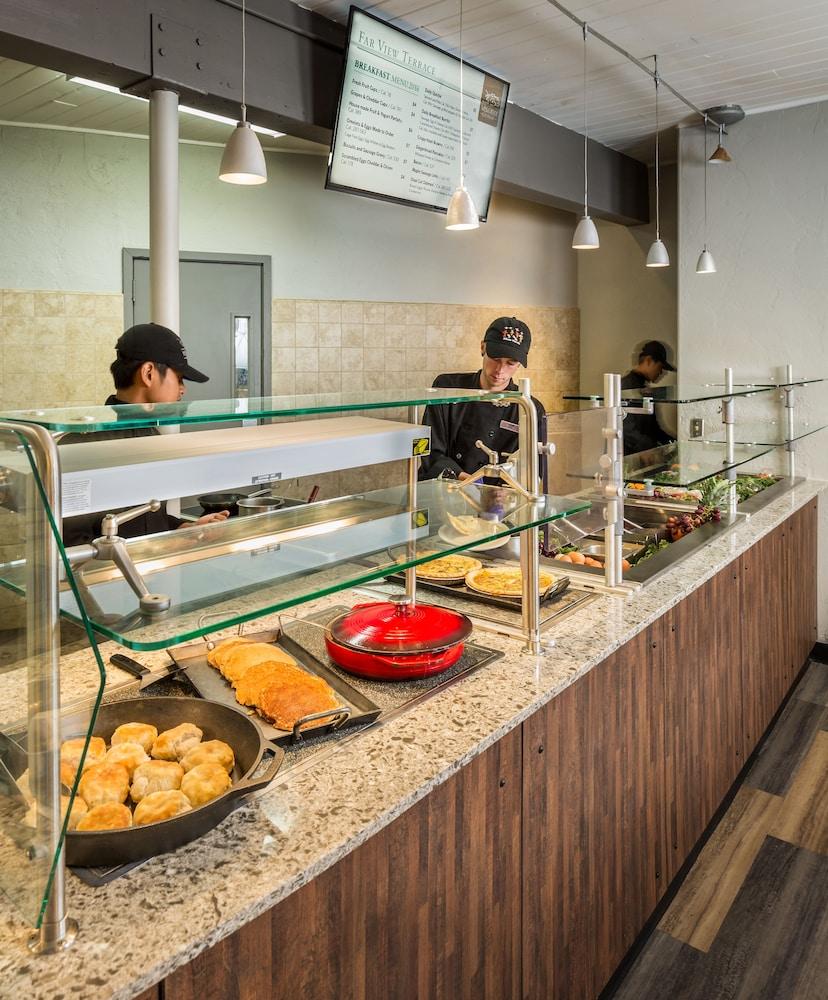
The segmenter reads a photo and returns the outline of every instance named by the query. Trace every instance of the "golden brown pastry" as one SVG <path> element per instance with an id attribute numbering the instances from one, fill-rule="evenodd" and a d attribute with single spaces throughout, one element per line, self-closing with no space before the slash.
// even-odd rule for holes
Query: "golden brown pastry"
<path id="1" fill-rule="evenodd" d="M 249 643 L 231 649 L 220 662 L 219 669 L 223 676 L 234 685 L 253 667 L 264 662 L 283 662 L 295 666 L 295 660 L 288 654 L 276 646 L 266 643 Z"/>
<path id="2" fill-rule="evenodd" d="M 306 716 L 341 706 L 342 701 L 325 681 L 305 674 L 306 679 L 298 681 L 291 680 L 278 680 L 260 693 L 255 705 L 257 711 L 280 729 L 292 730 L 297 721 Z M 301 728 L 323 725 L 331 719 L 320 719 L 305 724 Z"/>
<path id="3" fill-rule="evenodd" d="M 225 742 L 218 740 L 212 740 L 200 743 L 186 754 L 180 763 L 185 773 L 189 771 L 195 766 L 205 763 L 218 763 L 230 774 L 235 766 L 235 760 L 232 748 Z"/>
<path id="4" fill-rule="evenodd" d="M 123 764 L 102 762 L 85 769 L 78 786 L 78 793 L 90 808 L 108 803 L 124 803 L 129 790 L 129 773 Z"/>
<path id="5" fill-rule="evenodd" d="M 235 685 L 236 699 L 243 705 L 255 705 L 264 690 L 280 680 L 286 682 L 288 678 L 292 678 L 298 682 L 304 676 L 309 676 L 298 667 L 281 661 L 272 660 L 263 662 L 249 668 Z"/>
<path id="6" fill-rule="evenodd" d="M 132 826 L 132 815 L 128 807 L 120 803 L 110 802 L 95 806 L 82 816 L 77 825 L 76 830 L 81 831 L 108 830 L 120 829 Z"/>
<path id="7" fill-rule="evenodd" d="M 194 808 L 208 802 L 222 794 L 230 788 L 232 784 L 230 777 L 221 765 L 214 763 L 206 763 L 197 765 L 184 775 L 181 785 L 181 790 L 186 796 Z"/>
<path id="8" fill-rule="evenodd" d="M 152 760 L 138 766 L 134 773 L 130 793 L 133 802 L 139 802 L 145 797 L 153 792 L 180 789 L 184 771 L 177 762 Z"/>
<path id="9" fill-rule="evenodd" d="M 153 792 L 144 797 L 136 806 L 133 819 L 136 826 L 157 822 L 168 819 L 190 810 L 192 806 L 188 798 L 179 789 Z"/>
<path id="10" fill-rule="evenodd" d="M 81 818 L 88 812 L 88 808 L 85 802 L 79 795 L 75 795 L 69 815 L 67 830 L 74 830 L 77 826 Z M 69 806 L 69 795 L 61 795 L 61 812 L 64 817 Z"/>
<path id="11" fill-rule="evenodd" d="M 86 740 L 84 736 L 67 740 L 62 743 L 60 753 L 60 779 L 62 784 L 69 788 L 73 785 Z M 89 745 L 84 762 L 84 771 L 94 764 L 102 761 L 106 753 L 106 744 L 102 738 L 92 736 L 89 741 Z"/>
<path id="12" fill-rule="evenodd" d="M 116 728 L 111 737 L 111 743 L 113 747 L 122 743 L 138 743 L 148 755 L 158 735 L 158 731 L 155 726 L 143 723 L 126 723 Z"/>
<path id="13" fill-rule="evenodd" d="M 106 763 L 119 763 L 126 767 L 131 779 L 136 767 L 150 759 L 142 746 L 138 743 L 122 742 L 112 746 L 105 756 Z"/>
<path id="14" fill-rule="evenodd" d="M 152 747 L 150 753 L 153 758 L 162 760 L 175 761 L 180 760 L 191 749 L 201 741 L 203 734 L 202 730 L 193 724 L 185 722 L 159 734 Z"/>
<path id="15" fill-rule="evenodd" d="M 253 640 L 238 636 L 234 636 L 220 641 L 213 649 L 208 651 L 207 656 L 208 663 L 215 668 L 220 669 L 225 657 L 232 651 L 242 645 L 251 643 Z"/>

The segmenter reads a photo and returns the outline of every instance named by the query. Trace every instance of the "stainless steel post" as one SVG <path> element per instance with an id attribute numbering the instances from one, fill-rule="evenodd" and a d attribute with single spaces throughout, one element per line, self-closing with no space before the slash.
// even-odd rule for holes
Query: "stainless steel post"
<path id="1" fill-rule="evenodd" d="M 623 454 L 621 420 L 621 375 L 606 373 L 604 377 L 604 399 L 606 410 L 606 422 L 603 433 L 606 443 L 604 457 L 608 478 L 604 491 L 606 497 L 604 538 L 605 542 L 605 582 L 608 587 L 618 587 L 622 581 L 623 486 Z"/>
<path id="2" fill-rule="evenodd" d="M 409 560 L 415 558 L 416 552 L 416 544 L 414 540 L 415 527 L 413 517 L 417 502 L 417 493 L 418 459 L 413 456 L 408 461 L 408 471 L 407 492 L 408 508 L 412 515 L 411 532 L 407 554 Z M 406 596 L 412 608 L 416 603 L 416 567 L 411 567 L 405 570 L 405 584 Z M 419 407 L 415 406 L 408 407 L 408 423 L 415 425 L 419 424 Z"/>
<path id="3" fill-rule="evenodd" d="M 178 94 L 167 90 L 153 90 L 150 97 L 149 146 L 150 154 L 150 309 L 151 320 L 179 332 L 180 323 L 179 304 L 179 177 L 178 136 Z"/>
<path id="4" fill-rule="evenodd" d="M 729 512 L 732 517 L 737 512 L 738 500 L 736 489 L 736 470 L 732 467 L 735 460 L 735 401 L 732 395 L 733 389 L 733 370 L 730 366 L 725 371 L 725 391 L 727 395 L 722 404 L 722 417 L 725 429 L 726 453 L 726 462 L 728 466 L 725 475 L 731 484 L 729 492 Z"/>
<path id="5" fill-rule="evenodd" d="M 796 465 L 795 459 L 794 399 L 793 374 L 793 365 L 787 364 L 785 370 L 785 381 L 786 385 L 784 389 L 785 423 L 786 431 L 787 473 L 789 477 L 794 478 Z"/>
<path id="6" fill-rule="evenodd" d="M 537 655 L 541 652 L 540 627 L 539 553 L 538 528 L 534 527 L 520 532 L 519 538 L 522 579 L 522 623 L 527 651 Z M 538 423 L 537 411 L 531 396 L 529 378 L 522 378 L 519 382 L 521 396 L 518 402 L 520 408 L 519 431 L 519 480 L 531 497 L 538 497 L 539 478 Z"/>
<path id="7" fill-rule="evenodd" d="M 59 555 L 56 540 L 48 522 L 36 484 L 31 480 L 26 500 L 27 540 L 26 576 L 28 685 L 29 718 L 28 723 L 29 752 L 33 791 L 36 801 L 38 838 L 51 856 L 55 851 L 62 825 L 59 767 L 60 733 L 59 602 Z M 66 916 L 64 859 L 62 847 L 54 865 L 49 893 L 39 930 L 30 937 L 29 946 L 35 953 L 52 953 L 68 947 L 77 935 L 77 923 Z M 47 501 L 53 513 L 57 527 L 61 529 L 61 491 L 59 459 L 55 443 L 47 431 L 37 426 L 0 423 L 0 430 L 16 433 L 26 440 L 34 459 Z"/>

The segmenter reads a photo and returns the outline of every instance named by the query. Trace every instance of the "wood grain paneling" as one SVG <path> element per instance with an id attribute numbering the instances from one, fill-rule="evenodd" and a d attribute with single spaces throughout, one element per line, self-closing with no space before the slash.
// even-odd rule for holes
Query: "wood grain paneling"
<path id="1" fill-rule="evenodd" d="M 828 732 L 820 731 L 815 736 L 784 799 L 777 823 L 770 833 L 779 839 L 795 844 L 813 852 L 828 855 Z"/>
<path id="2" fill-rule="evenodd" d="M 592 998 L 599 993 L 654 908 L 664 888 L 664 816 L 662 626 L 660 622 L 638 636 L 559 695 L 524 724 L 523 927 L 523 996 L 529 1000 Z"/>
<path id="3" fill-rule="evenodd" d="M 161 984 L 156 984 L 156 985 L 143 992 L 136 997 L 135 1000 L 160 1000 L 161 995 L 160 990 Z"/>
<path id="4" fill-rule="evenodd" d="M 817 526 L 818 514 L 817 501 L 813 500 L 788 520 L 789 544 L 787 550 L 787 566 L 789 594 L 790 620 L 792 624 L 790 654 L 791 673 L 789 687 L 810 654 L 817 637 Z"/>
<path id="5" fill-rule="evenodd" d="M 520 993 L 520 946 L 521 732 L 516 729 L 366 843 L 271 910 L 167 978 L 165 1000 L 260 1000 L 297 995 L 317 1000 L 355 998 L 398 1000 L 420 997 L 448 1000 L 517 997 Z"/>

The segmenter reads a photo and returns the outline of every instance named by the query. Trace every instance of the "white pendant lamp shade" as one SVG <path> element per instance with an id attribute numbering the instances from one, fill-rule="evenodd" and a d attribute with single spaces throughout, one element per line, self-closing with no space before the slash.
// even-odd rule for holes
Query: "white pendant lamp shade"
<path id="1" fill-rule="evenodd" d="M 461 185 L 453 193 L 447 207 L 445 229 L 453 231 L 475 229 L 479 227 L 479 217 L 472 198 L 467 189 Z"/>
<path id="2" fill-rule="evenodd" d="M 717 269 L 712 255 L 705 245 L 698 259 L 696 269 L 696 274 L 706 274 L 715 273 Z"/>
<path id="3" fill-rule="evenodd" d="M 572 243 L 572 248 L 577 250 L 598 249 L 600 245 L 597 230 L 593 221 L 589 215 L 584 215 L 579 220 L 574 233 Z"/>
<path id="4" fill-rule="evenodd" d="M 647 255 L 646 264 L 647 268 L 653 268 L 668 267 L 670 263 L 669 256 L 666 246 L 659 237 L 651 245 Z"/>
<path id="5" fill-rule="evenodd" d="M 264 184 L 268 179 L 264 154 L 257 135 L 252 131 L 249 122 L 240 120 L 226 145 L 222 158 L 219 175 L 220 180 L 230 183 L 242 185 Z"/>

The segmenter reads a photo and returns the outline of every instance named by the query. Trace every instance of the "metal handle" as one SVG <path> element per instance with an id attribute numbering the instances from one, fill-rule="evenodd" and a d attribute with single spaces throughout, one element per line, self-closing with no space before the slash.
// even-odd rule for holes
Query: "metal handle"
<path id="1" fill-rule="evenodd" d="M 110 658 L 110 663 L 130 674 L 139 680 L 143 680 L 147 676 L 151 675 L 151 671 L 146 667 L 137 661 L 121 653 L 115 653 Z"/>
<path id="2" fill-rule="evenodd" d="M 229 609 L 221 612 L 210 612 L 202 614 L 197 621 L 197 628 L 201 629 L 206 623 L 212 619 L 221 619 L 242 613 L 241 609 Z M 206 645 L 209 651 L 215 649 L 216 643 L 210 639 L 205 639 Z M 244 623 L 240 622 L 238 626 L 238 635 L 241 637 Z"/>
<path id="3" fill-rule="evenodd" d="M 299 742 L 303 737 L 300 728 L 309 722 L 316 721 L 321 719 L 332 718 L 332 726 L 334 730 L 341 728 L 350 716 L 352 711 L 349 706 L 342 706 L 320 712 L 307 715 L 297 720 L 293 726 L 292 737 L 292 742 Z"/>
<path id="4" fill-rule="evenodd" d="M 259 777 L 242 779 L 225 793 L 229 800 L 261 789 L 270 783 L 278 772 L 284 760 L 285 754 L 284 750 L 268 746 L 267 749 L 273 752 L 273 758 L 265 771 Z"/>
<path id="5" fill-rule="evenodd" d="M 151 500 L 145 504 L 117 513 L 107 513 L 102 520 L 102 527 L 103 537 L 109 540 L 116 538 L 120 526 L 138 517 L 150 512 L 156 512 L 160 510 L 161 504 L 159 500 Z"/>
<path id="6" fill-rule="evenodd" d="M 481 440 L 477 440 L 474 445 L 486 454 L 493 465 L 497 465 L 499 460 L 499 453 L 487 447 Z"/>

